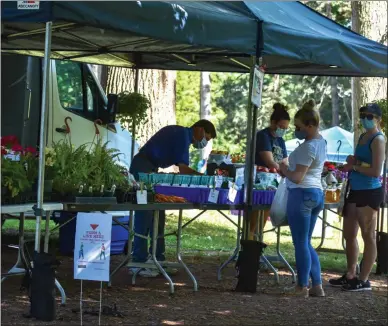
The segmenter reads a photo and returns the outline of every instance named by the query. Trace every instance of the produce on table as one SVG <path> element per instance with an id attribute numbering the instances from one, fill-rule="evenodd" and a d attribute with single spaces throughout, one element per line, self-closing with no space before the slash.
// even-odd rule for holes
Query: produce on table
<path id="1" fill-rule="evenodd" d="M 245 154 L 232 154 L 231 157 L 232 163 L 244 163 L 245 161 L 245 156 L 246 158 Z"/>
<path id="2" fill-rule="evenodd" d="M 278 173 L 277 169 L 273 168 L 269 169 L 265 167 L 261 166 L 257 166 L 256 169 L 257 172 L 275 173 Z"/>
<path id="3" fill-rule="evenodd" d="M 186 201 L 184 198 L 176 196 L 168 195 L 156 194 L 155 197 L 155 202 L 160 203 L 186 203 Z"/>

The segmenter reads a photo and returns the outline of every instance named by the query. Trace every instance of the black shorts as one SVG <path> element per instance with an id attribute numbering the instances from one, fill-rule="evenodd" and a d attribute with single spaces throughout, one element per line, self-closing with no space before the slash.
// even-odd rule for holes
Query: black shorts
<path id="1" fill-rule="evenodd" d="M 382 187 L 376 189 L 362 190 L 353 190 L 351 189 L 346 200 L 346 203 L 352 203 L 356 204 L 356 207 L 364 207 L 368 206 L 373 209 L 375 210 L 379 210 L 384 200 L 384 192 Z"/>

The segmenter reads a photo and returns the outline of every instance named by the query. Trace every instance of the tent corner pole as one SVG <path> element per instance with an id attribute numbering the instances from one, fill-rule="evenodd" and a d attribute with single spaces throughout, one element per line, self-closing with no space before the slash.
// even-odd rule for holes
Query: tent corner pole
<path id="1" fill-rule="evenodd" d="M 136 120 L 135 122 L 133 118 L 132 125 L 132 132 L 131 155 L 131 163 L 133 159 L 135 154 L 135 145 L 136 139 L 135 141 L 136 133 Z M 136 66 L 135 71 L 134 91 L 136 93 L 140 92 L 139 91 L 139 67 L 138 69 Z"/>
<path id="2" fill-rule="evenodd" d="M 50 73 L 51 42 L 52 30 L 52 22 L 46 22 L 45 39 L 44 68 L 41 111 L 40 126 L 39 149 L 38 183 L 37 192 L 37 213 L 35 213 L 36 219 L 35 244 L 35 251 L 40 252 L 41 219 L 45 214 L 43 213 L 44 191 L 45 157 L 46 137 L 47 131 L 46 125 L 48 110 L 49 83 Z"/>
<path id="3" fill-rule="evenodd" d="M 257 112 L 257 107 L 252 104 L 251 100 L 255 67 L 257 62 L 256 56 L 251 56 L 251 63 L 249 83 L 249 91 L 247 107 L 247 131 L 246 154 L 246 163 L 244 179 L 244 212 L 245 228 L 243 231 L 243 239 L 248 239 L 250 226 L 250 221 L 252 213 L 252 201 L 254 178 L 255 151 L 256 143 Z"/>

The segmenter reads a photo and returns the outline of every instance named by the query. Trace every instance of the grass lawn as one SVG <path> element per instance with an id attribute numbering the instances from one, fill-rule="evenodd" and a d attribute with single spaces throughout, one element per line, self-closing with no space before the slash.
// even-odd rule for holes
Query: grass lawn
<path id="1" fill-rule="evenodd" d="M 217 212 L 209 211 L 204 214 L 184 229 L 182 237 L 182 247 L 185 255 L 204 256 L 229 256 L 234 249 L 236 244 L 236 230 L 235 226 Z M 322 269 L 342 271 L 346 268 L 345 254 L 329 253 L 319 252 Z M 295 265 L 294 250 L 290 231 L 288 227 L 283 227 L 281 231 L 281 252 L 292 265 Z M 342 249 L 341 239 L 341 235 L 339 231 L 334 231 L 326 237 L 324 247 L 334 249 Z M 273 231 L 265 234 L 264 241 L 268 246 L 264 253 L 269 255 L 274 254 L 276 250 L 276 235 Z M 176 230 L 177 218 L 176 212 L 167 212 L 166 233 Z M 4 224 L 2 231 L 3 234 L 17 233 L 18 227 L 18 220 L 7 220 Z M 174 236 L 166 238 L 167 254 L 171 255 L 175 252 L 176 241 Z M 25 229 L 27 233 L 35 232 L 35 222 L 28 219 L 25 223 Z M 184 211 L 184 223 L 194 216 L 200 211 Z M 314 247 L 318 246 L 320 242 L 320 238 L 313 238 L 312 242 Z M 266 226 L 266 230 L 272 229 L 272 225 L 269 221 Z M 51 236 L 52 240 L 58 239 L 58 232 Z M 233 220 L 237 222 L 237 216 L 228 215 Z M 335 216 L 335 219 L 337 228 L 341 224 Z M 363 250 L 363 243 L 360 237 L 360 250 Z M 50 222 L 51 229 L 55 226 L 55 222 Z M 43 222 L 42 231 L 46 227 Z"/>

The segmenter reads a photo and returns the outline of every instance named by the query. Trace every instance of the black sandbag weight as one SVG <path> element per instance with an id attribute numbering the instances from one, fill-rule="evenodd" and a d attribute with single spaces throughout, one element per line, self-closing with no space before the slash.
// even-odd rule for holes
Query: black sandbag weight
<path id="1" fill-rule="evenodd" d="M 267 245 L 263 243 L 257 241 L 251 240 L 240 240 L 242 250 L 239 252 L 239 256 L 237 261 L 236 266 L 238 282 L 235 291 L 238 292 L 247 292 L 254 293 L 256 292 L 257 280 L 260 262 L 260 258 L 263 252 Z"/>
<path id="2" fill-rule="evenodd" d="M 44 253 L 40 253 L 34 252 L 32 272 L 30 288 L 30 316 L 43 321 L 51 321 L 55 319 L 56 315 L 55 286 L 55 270 L 59 263 L 52 254 Z"/>

